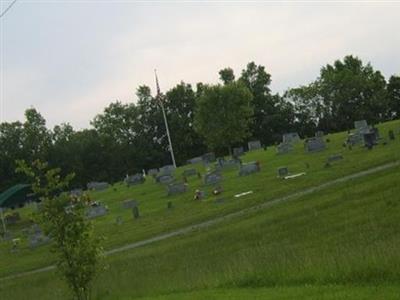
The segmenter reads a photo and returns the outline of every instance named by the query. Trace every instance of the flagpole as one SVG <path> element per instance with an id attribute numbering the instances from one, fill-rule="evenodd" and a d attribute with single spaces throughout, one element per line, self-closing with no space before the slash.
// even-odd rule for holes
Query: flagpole
<path id="1" fill-rule="evenodd" d="M 163 102 L 161 96 L 158 80 L 156 69 L 155 71 L 154 69 L 156 82 L 157 90 L 157 97 L 161 106 L 162 111 L 168 139 L 171 157 L 173 165 L 176 169 L 176 163 L 173 148 L 169 130 L 168 124 L 165 111 Z"/>

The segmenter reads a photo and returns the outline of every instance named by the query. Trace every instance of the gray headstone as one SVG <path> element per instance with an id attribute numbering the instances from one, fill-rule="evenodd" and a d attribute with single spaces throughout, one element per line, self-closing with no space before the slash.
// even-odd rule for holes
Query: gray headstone
<path id="1" fill-rule="evenodd" d="M 133 217 L 134 219 L 138 219 L 140 217 L 139 212 L 139 208 L 140 207 L 136 206 L 132 208 Z"/>
<path id="2" fill-rule="evenodd" d="M 175 167 L 172 165 L 166 165 L 164 166 L 159 169 L 159 173 L 162 175 L 169 174 L 167 175 L 172 175 L 175 170 Z"/>
<path id="3" fill-rule="evenodd" d="M 282 178 L 289 175 L 289 171 L 287 167 L 281 167 L 277 169 L 278 173 L 278 177 Z"/>
<path id="4" fill-rule="evenodd" d="M 323 139 L 317 138 L 313 137 L 315 138 L 310 138 L 305 141 L 305 148 L 307 152 L 316 152 L 320 151 L 325 150 L 326 146 L 325 143 Z"/>
<path id="5" fill-rule="evenodd" d="M 322 131 L 318 131 L 315 133 L 315 137 L 319 138 L 323 138 L 324 136 L 324 132 Z"/>
<path id="6" fill-rule="evenodd" d="M 186 192 L 187 188 L 185 184 L 183 183 L 172 183 L 167 186 L 167 192 L 168 196 L 177 194 Z"/>
<path id="7" fill-rule="evenodd" d="M 87 189 L 90 190 L 100 191 L 103 190 L 108 189 L 109 185 L 107 182 L 91 182 L 87 184 Z"/>
<path id="8" fill-rule="evenodd" d="M 292 151 L 293 149 L 293 147 L 291 143 L 282 143 L 277 146 L 277 150 L 278 154 L 286 154 Z"/>
<path id="9" fill-rule="evenodd" d="M 208 163 L 214 162 L 216 160 L 215 153 L 211 152 L 209 153 L 207 153 L 202 156 L 202 158 L 203 162 L 207 164 Z"/>
<path id="10" fill-rule="evenodd" d="M 74 197 L 78 197 L 82 196 L 83 192 L 83 190 L 81 189 L 74 189 L 70 191 L 70 195 Z"/>
<path id="11" fill-rule="evenodd" d="M 216 168 L 219 170 L 223 170 L 230 169 L 238 168 L 240 164 L 240 163 L 238 160 L 234 159 L 224 160 L 226 159 L 218 159 L 216 164 Z"/>
<path id="12" fill-rule="evenodd" d="M 202 157 L 195 157 L 193 158 L 188 160 L 187 163 L 190 164 L 198 164 L 203 162 L 203 161 Z"/>
<path id="13" fill-rule="evenodd" d="M 15 224 L 19 221 L 21 220 L 20 215 L 18 212 L 14 212 L 14 213 L 6 215 L 4 218 L 4 222 L 9 225 Z"/>
<path id="14" fill-rule="evenodd" d="M 129 186 L 141 184 L 145 182 L 145 179 L 142 173 L 137 173 L 137 174 L 130 176 L 126 177 L 124 181 Z"/>
<path id="15" fill-rule="evenodd" d="M 260 166 L 258 162 L 248 162 L 250 163 L 243 164 L 240 166 L 239 175 L 240 176 L 246 176 L 260 171 Z"/>
<path id="16" fill-rule="evenodd" d="M 196 176 L 197 174 L 197 170 L 195 169 L 186 169 L 185 171 L 184 169 L 183 176 L 187 177 L 192 176 Z"/>
<path id="17" fill-rule="evenodd" d="M 174 181 L 174 177 L 173 176 L 168 174 L 163 174 L 165 175 L 158 175 L 156 178 L 156 182 L 164 184 L 166 184 L 170 183 Z"/>
<path id="18" fill-rule="evenodd" d="M 222 179 L 222 175 L 217 171 L 213 171 L 215 172 L 210 172 L 204 175 L 204 182 L 206 185 L 219 183 Z"/>
<path id="19" fill-rule="evenodd" d="M 361 135 L 360 135 L 357 133 L 350 133 L 347 138 L 347 139 L 346 143 L 351 146 L 354 146 L 360 143 L 361 143 L 362 139 Z"/>
<path id="20" fill-rule="evenodd" d="M 153 176 L 153 177 L 157 175 L 159 171 L 157 170 L 159 169 L 152 168 L 154 169 L 149 169 L 147 173 L 149 176 Z"/>
<path id="21" fill-rule="evenodd" d="M 122 207 L 125 209 L 130 209 L 134 207 L 138 206 L 138 202 L 135 200 L 128 199 L 130 200 L 126 200 L 122 202 Z"/>
<path id="22" fill-rule="evenodd" d="M 244 148 L 242 147 L 235 147 L 237 148 L 233 148 L 233 156 L 238 157 L 244 155 Z"/>
<path id="23" fill-rule="evenodd" d="M 108 211 L 106 207 L 101 204 L 97 204 L 99 205 L 91 206 L 86 210 L 86 215 L 89 219 L 98 217 L 106 215 Z"/>
<path id="24" fill-rule="evenodd" d="M 368 130 L 369 127 L 367 121 L 365 120 L 358 120 L 360 121 L 355 121 L 354 124 L 354 128 L 358 131 Z"/>
<path id="25" fill-rule="evenodd" d="M 261 143 L 260 141 L 256 140 L 257 141 L 252 141 L 248 142 L 248 147 L 249 151 L 257 150 L 262 148 Z"/>
<path id="26" fill-rule="evenodd" d="M 283 144 L 288 143 L 290 144 L 295 143 L 300 141 L 300 138 L 297 132 L 290 132 L 292 133 L 287 133 L 283 134 L 282 139 Z"/>

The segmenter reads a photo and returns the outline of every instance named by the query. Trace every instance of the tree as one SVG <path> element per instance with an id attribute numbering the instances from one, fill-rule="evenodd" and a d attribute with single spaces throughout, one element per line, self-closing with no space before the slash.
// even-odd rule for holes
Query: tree
<path id="1" fill-rule="evenodd" d="M 204 137 L 209 148 L 215 149 L 228 147 L 230 151 L 232 145 L 243 142 L 250 134 L 251 119 L 253 115 L 253 106 L 252 102 L 253 98 L 251 92 L 241 83 L 236 82 L 222 86 L 218 85 L 212 86 L 204 86 L 201 96 L 198 101 L 195 113 L 194 123 L 195 129 L 200 135 Z"/>
<path id="2" fill-rule="evenodd" d="M 178 164 L 182 164 L 194 156 L 202 154 L 206 149 L 203 139 L 199 135 L 193 128 L 195 105 L 196 107 L 196 95 L 191 85 L 182 82 L 166 92 L 165 103 L 165 108 L 169 126 L 172 141 L 176 158 Z"/>
<path id="3" fill-rule="evenodd" d="M 291 104 L 285 101 L 278 95 L 272 95 L 269 86 L 271 82 L 271 75 L 267 73 L 264 66 L 257 65 L 253 62 L 249 62 L 243 71 L 239 80 L 250 90 L 254 98 L 253 102 L 254 106 L 254 118 L 251 129 L 252 136 L 254 139 L 258 139 L 265 145 L 271 144 L 279 141 L 282 134 L 292 129 L 294 120 L 294 112 Z"/>
<path id="4" fill-rule="evenodd" d="M 391 116 L 395 118 L 399 118 L 400 116 L 400 76 L 396 76 L 395 75 L 391 76 L 387 85 L 388 97 L 390 107 L 391 115 Z"/>
<path id="5" fill-rule="evenodd" d="M 47 164 L 36 160 L 30 166 L 23 161 L 18 161 L 18 165 L 17 172 L 23 173 L 32 180 L 32 190 L 42 200 L 42 206 L 37 219 L 42 226 L 45 234 L 51 237 L 53 241 L 52 250 L 56 253 L 57 257 L 56 262 L 58 269 L 66 281 L 73 293 L 75 299 L 82 300 L 90 299 L 90 293 L 91 283 L 98 270 L 102 250 L 99 245 L 100 239 L 94 236 L 92 223 L 86 219 L 85 212 L 89 199 L 86 195 L 82 197 L 70 197 L 66 195 L 60 195 L 61 191 L 68 187 L 69 183 L 73 177 L 73 173 L 63 177 L 60 174 L 60 169 L 49 169 Z"/>
<path id="6" fill-rule="evenodd" d="M 232 83 L 235 81 L 235 77 L 233 69 L 229 68 L 225 68 L 219 71 L 220 79 L 223 83 L 224 85 Z"/>
<path id="7" fill-rule="evenodd" d="M 350 55 L 341 60 L 336 60 L 333 65 L 327 65 L 321 69 L 320 76 L 318 80 L 318 95 L 322 98 L 323 106 L 320 123 L 323 130 L 332 131 L 340 131 L 352 128 L 354 121 L 364 119 L 371 123 L 376 123 L 387 119 L 388 115 L 388 106 L 386 94 L 386 83 L 384 78 L 379 71 L 375 71 L 369 63 L 364 65 L 360 59 Z"/>

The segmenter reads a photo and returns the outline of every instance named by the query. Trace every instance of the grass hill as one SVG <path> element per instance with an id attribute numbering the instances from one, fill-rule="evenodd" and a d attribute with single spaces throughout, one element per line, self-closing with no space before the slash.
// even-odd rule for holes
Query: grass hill
<path id="1" fill-rule="evenodd" d="M 400 245 L 399 229 L 400 203 L 400 165 L 379 172 L 350 180 L 259 210 L 228 219 L 213 226 L 138 248 L 108 256 L 106 261 L 110 267 L 98 277 L 94 287 L 93 299 L 130 299 L 140 297 L 146 299 L 396 299 L 400 291 L 400 257 L 397 252 Z M 372 150 L 359 147 L 348 150 L 342 146 L 346 133 L 328 135 L 328 150 L 313 154 L 305 153 L 300 143 L 294 152 L 286 155 L 277 155 L 273 148 L 247 153 L 243 158 L 243 162 L 257 160 L 261 162 L 262 172 L 245 177 L 239 177 L 236 170 L 224 172 L 222 203 L 216 203 L 208 187 L 203 187 L 199 178 L 189 178 L 189 192 L 168 198 L 164 186 L 155 183 L 150 177 L 143 185 L 128 188 L 119 184 L 103 192 L 92 192 L 93 198 L 107 204 L 110 210 L 108 215 L 94 220 L 97 233 L 106 236 L 105 246 L 107 250 L 145 239 L 257 205 L 384 164 L 400 160 L 400 135 L 386 145 L 379 145 Z M 68 298 L 65 285 L 54 276 L 54 270 L 14 279 L 0 281 L 0 293 L 4 299 L 59 299 Z M 51 264 L 53 259 L 47 245 L 31 251 L 24 243 L 18 253 L 10 253 L 10 243 L 1 242 L 0 276 L 4 277 Z M 132 220 L 131 211 L 121 208 L 121 202 L 129 198 L 139 200 L 141 218 Z M 286 165 L 292 173 L 306 172 L 305 176 L 290 180 L 277 179 L 276 168 Z M 400 130 L 400 121 L 378 125 L 382 136 L 387 137 L 388 129 Z M 206 189 L 207 197 L 201 202 L 192 201 L 193 193 L 196 188 Z M 327 156 L 341 153 L 345 159 L 334 163 L 328 168 L 324 167 Z M 23 236 L 21 228 L 27 225 L 27 221 L 13 228 L 15 235 Z M 32 210 L 27 207 L 20 211 L 26 220 Z M 238 198 L 232 196 L 247 190 L 254 193 Z M 118 226 L 114 219 L 121 215 L 124 223 Z M 174 209 L 166 210 L 166 202 L 173 201 Z M 177 174 L 182 173 L 185 167 L 177 169 Z M 200 172 L 204 173 L 203 166 L 197 166 Z"/>

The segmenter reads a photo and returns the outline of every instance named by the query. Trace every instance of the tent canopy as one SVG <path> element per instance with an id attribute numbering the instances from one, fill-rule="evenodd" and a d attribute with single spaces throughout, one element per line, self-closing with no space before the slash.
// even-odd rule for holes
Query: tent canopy
<path id="1" fill-rule="evenodd" d="M 31 186 L 28 184 L 17 184 L 0 194 L 0 207 L 3 208 L 11 208 L 22 207 L 25 203 L 36 200 L 36 196 L 35 198 L 32 193 Z"/>

